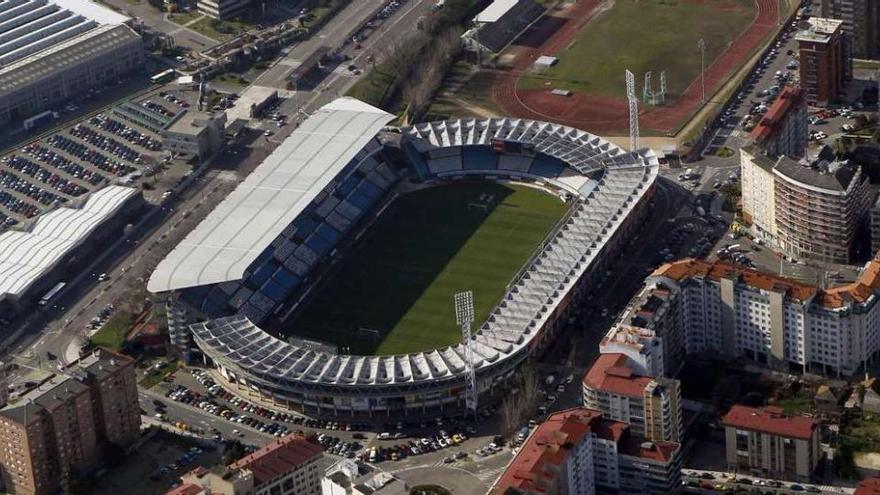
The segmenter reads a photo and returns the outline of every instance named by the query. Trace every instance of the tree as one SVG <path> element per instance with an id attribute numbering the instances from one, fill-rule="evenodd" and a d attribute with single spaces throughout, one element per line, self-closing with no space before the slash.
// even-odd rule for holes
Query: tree
<path id="1" fill-rule="evenodd" d="M 518 430 L 520 422 L 521 408 L 519 393 L 510 393 L 503 398 L 501 405 L 501 434 L 505 437 L 511 437 Z"/>
<path id="2" fill-rule="evenodd" d="M 243 444 L 237 440 L 234 439 L 230 440 L 226 440 L 224 444 L 224 450 L 222 458 L 223 464 L 230 464 L 243 457 L 246 455 L 246 450 Z"/>

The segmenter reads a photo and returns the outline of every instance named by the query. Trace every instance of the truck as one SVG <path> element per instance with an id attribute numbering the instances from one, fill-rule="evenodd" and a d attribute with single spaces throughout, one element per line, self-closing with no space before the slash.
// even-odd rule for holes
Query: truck
<path id="1" fill-rule="evenodd" d="M 50 110 L 47 110 L 31 117 L 23 121 L 23 128 L 25 131 L 29 131 L 37 127 L 41 126 L 50 122 L 53 120 L 58 118 L 58 113 Z"/>

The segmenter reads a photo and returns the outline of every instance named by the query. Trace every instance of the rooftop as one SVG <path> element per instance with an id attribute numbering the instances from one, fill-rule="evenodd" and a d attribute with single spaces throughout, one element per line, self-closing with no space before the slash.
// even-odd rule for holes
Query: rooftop
<path id="1" fill-rule="evenodd" d="M 751 137 L 758 142 L 764 142 L 774 136 L 779 130 L 786 117 L 798 104 L 803 102 L 804 91 L 798 87 L 786 86 L 779 95 L 753 130 L 752 129 Z"/>
<path id="2" fill-rule="evenodd" d="M 760 432 L 790 438 L 808 440 L 812 437 L 813 433 L 819 425 L 818 420 L 801 416 L 786 416 L 781 408 L 770 406 L 759 408 L 754 408 L 741 405 L 734 405 L 722 420 L 725 425 L 740 429 Z"/>
<path id="3" fill-rule="evenodd" d="M 834 34 L 840 29 L 843 24 L 842 20 L 833 19 L 827 18 L 811 17 L 808 19 L 809 27 L 797 33 L 796 38 L 797 41 L 825 43 L 829 42 Z"/>
<path id="4" fill-rule="evenodd" d="M 229 465 L 230 470 L 247 469 L 254 473 L 254 486 L 258 487 L 265 483 L 294 470 L 323 454 L 323 447 L 310 442 L 303 437 L 296 435 L 289 435 L 269 444 L 253 453 Z"/>
<path id="5" fill-rule="evenodd" d="M 847 162 L 831 161 L 820 159 L 812 161 L 801 160 L 797 161 L 782 156 L 776 163 L 773 170 L 775 175 L 782 177 L 802 187 L 819 190 L 818 192 L 829 194 L 842 195 L 846 193 L 855 178 L 860 175 L 858 166 Z"/>
<path id="6" fill-rule="evenodd" d="M 583 408 L 575 408 L 553 414 L 544 422 L 539 425 L 521 448 L 494 486 L 492 494 L 503 494 L 509 489 L 541 491 L 542 479 L 552 479 L 555 475 L 547 468 L 563 465 L 572 448 L 591 432 L 594 427 L 598 427 L 602 416 L 601 412 Z"/>
<path id="7" fill-rule="evenodd" d="M 623 354 L 615 353 L 600 354 L 583 378 L 584 385 L 592 389 L 630 397 L 641 397 L 646 387 L 653 381 L 652 377 L 638 375 L 633 372 L 629 365 L 629 358 Z"/>
<path id="8" fill-rule="evenodd" d="M 503 16 L 516 6 L 522 0 L 494 0 L 473 19 L 474 22 L 479 23 L 489 23 L 498 21 Z"/>
<path id="9" fill-rule="evenodd" d="M 158 266 L 148 281 L 148 290 L 154 293 L 241 279 L 246 269 L 269 245 L 318 195 L 328 184 L 394 116 L 374 107 L 351 98 L 340 98 L 324 106 L 310 117 L 287 138 L 172 251 Z"/>
<path id="10" fill-rule="evenodd" d="M 120 186 L 109 186 L 91 194 L 80 207 L 62 207 L 41 215 L 28 231 L 17 231 L 11 230 L 0 234 L 0 298 L 12 296 L 19 297 L 37 280 L 52 269 L 62 258 L 75 249 L 99 226 L 114 215 L 127 201 L 138 193 L 136 189 Z"/>

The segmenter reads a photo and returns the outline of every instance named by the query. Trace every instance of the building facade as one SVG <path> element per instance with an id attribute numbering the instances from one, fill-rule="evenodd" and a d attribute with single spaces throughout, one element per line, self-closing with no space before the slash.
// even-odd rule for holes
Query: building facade
<path id="1" fill-rule="evenodd" d="M 749 473 L 768 478 L 807 482 L 821 459 L 819 440 L 819 422 L 812 418 L 784 415 L 782 409 L 774 407 L 753 408 L 735 404 L 723 418 L 722 422 L 725 430 L 725 450 L 729 470 L 741 473 Z"/>
<path id="2" fill-rule="evenodd" d="M 827 18 L 838 19 L 842 21 L 842 28 L 852 41 L 852 57 L 857 58 L 877 59 L 880 55 L 880 3 L 876 0 L 821 0 L 821 16 Z"/>
<path id="3" fill-rule="evenodd" d="M 170 152 L 184 159 L 197 158 L 201 161 L 219 152 L 225 144 L 225 131 L 226 115 L 223 111 L 212 114 L 194 111 L 188 111 L 165 129 L 161 131 L 161 137 L 163 150 Z"/>
<path id="4" fill-rule="evenodd" d="M 741 160 L 743 200 L 743 217 L 752 226 L 755 234 L 791 257 L 846 264 L 851 260 L 853 243 L 859 230 L 865 226 L 873 196 L 868 177 L 858 165 L 836 160 L 829 148 L 824 149 L 816 160 L 797 162 L 785 156 L 775 157 L 765 155 L 757 147 L 747 147 L 742 149 Z"/>
<path id="5" fill-rule="evenodd" d="M 661 376 L 653 377 L 636 373 L 630 365 L 628 357 L 622 353 L 600 354 L 583 379 L 583 403 L 585 407 L 601 411 L 604 417 L 616 421 L 627 423 L 634 434 L 652 441 L 661 441 L 682 442 L 682 422 L 680 400 L 680 381 Z"/>
<path id="6" fill-rule="evenodd" d="M 799 87 L 786 86 L 752 131 L 750 137 L 768 154 L 774 156 L 786 156 L 797 159 L 804 157 L 808 139 L 807 105 L 803 90 Z"/>
<path id="7" fill-rule="evenodd" d="M 880 350 L 880 307 L 877 302 L 880 291 L 880 260 L 876 258 L 864 268 L 856 282 L 823 290 L 800 282 L 722 262 L 709 262 L 687 259 L 665 264 L 645 280 L 646 291 L 658 287 L 675 295 L 667 299 L 662 333 L 656 333 L 650 328 L 643 328 L 667 342 L 669 332 L 680 333 L 674 340 L 682 342 L 683 348 L 672 351 L 680 355 L 708 352 L 732 358 L 744 357 L 775 368 L 843 376 L 853 375 L 874 359 Z M 630 325 L 634 321 L 630 313 L 626 313 L 623 320 Z"/>
<path id="8" fill-rule="evenodd" d="M 0 450 L 0 465 L 6 490 L 21 495 L 38 495 L 55 493 L 59 489 L 61 478 L 70 473 L 81 473 L 95 466 L 101 456 L 101 445 L 108 442 L 124 448 L 139 437 L 140 417 L 133 360 L 100 350 L 67 368 L 64 373 L 52 376 L 24 395 L 18 403 L 0 409 L 0 431 L 7 443 L 7 448 Z"/>
<path id="9" fill-rule="evenodd" d="M 878 196 L 870 210 L 869 217 L 870 215 L 870 222 L 871 244 L 872 255 L 876 255 L 880 249 L 880 194 Z"/>
<path id="10" fill-rule="evenodd" d="M 605 491 L 659 495 L 675 494 L 681 492 L 681 472 L 680 444 L 672 442 L 650 442 L 633 434 L 625 423 L 605 419 L 600 411 L 583 408 L 575 408 L 553 414 L 536 428 L 489 491 L 493 495 L 503 495 L 511 490 L 515 493 L 530 495 L 546 494 L 589 495 Z"/>
<path id="11" fill-rule="evenodd" d="M 220 20 L 226 20 L 234 18 L 243 14 L 250 6 L 252 0 L 198 0 L 197 4 L 197 8 L 199 12 L 204 14 L 209 17 Z"/>
<path id="12" fill-rule="evenodd" d="M 804 90 L 807 101 L 816 105 L 824 105 L 837 102 L 847 82 L 852 79 L 852 60 L 849 36 L 844 32 L 842 20 L 812 17 L 808 19 L 809 27 L 795 35 L 798 42 L 800 83 Z"/>

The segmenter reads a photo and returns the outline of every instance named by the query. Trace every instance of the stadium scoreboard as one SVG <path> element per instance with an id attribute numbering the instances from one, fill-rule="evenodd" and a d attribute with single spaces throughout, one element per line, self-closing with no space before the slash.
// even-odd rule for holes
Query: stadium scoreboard
<path id="1" fill-rule="evenodd" d="M 534 144 L 530 143 L 513 140 L 509 140 L 498 138 L 493 138 L 491 141 L 491 148 L 495 153 L 504 154 L 521 155 L 534 156 L 535 153 Z"/>

